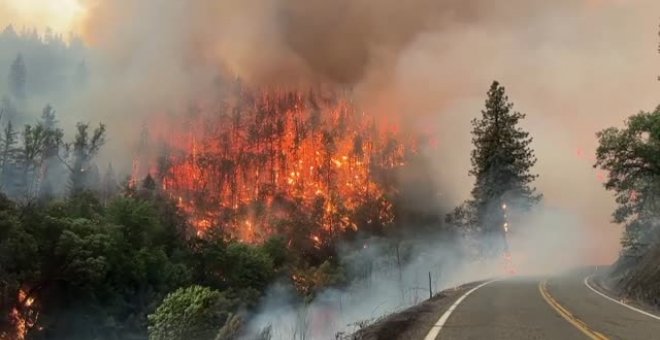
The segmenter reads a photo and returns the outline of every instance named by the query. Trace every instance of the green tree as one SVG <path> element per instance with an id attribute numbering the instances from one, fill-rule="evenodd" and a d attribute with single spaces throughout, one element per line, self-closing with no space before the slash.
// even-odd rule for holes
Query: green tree
<path id="1" fill-rule="evenodd" d="M 263 291 L 270 282 L 274 275 L 273 261 L 264 250 L 259 247 L 237 242 L 233 242 L 227 246 L 225 267 L 227 280 L 231 287 L 250 288 Z"/>
<path id="2" fill-rule="evenodd" d="M 59 174 L 57 170 L 61 168 L 59 158 L 61 149 L 63 145 L 63 130 L 57 127 L 58 123 L 55 112 L 52 106 L 46 105 L 42 112 L 42 118 L 39 124 L 44 128 L 44 147 L 40 171 L 39 197 L 42 201 L 46 201 L 53 197 L 55 193 L 54 186 L 58 179 Z"/>
<path id="3" fill-rule="evenodd" d="M 100 192 L 102 201 L 105 205 L 118 194 L 120 187 L 117 181 L 117 177 L 111 163 L 109 163 L 107 168 L 104 174 L 101 185 L 101 190 Z"/>
<path id="4" fill-rule="evenodd" d="M 97 154 L 105 142 L 106 130 L 105 125 L 101 124 L 90 133 L 88 124 L 77 123 L 77 132 L 74 141 L 70 147 L 72 147 L 72 164 L 66 164 L 70 172 L 70 177 L 71 193 L 76 193 L 82 191 L 90 186 L 90 173 L 93 167 L 93 159 Z"/>
<path id="5" fill-rule="evenodd" d="M 152 244 L 152 238 L 162 230 L 154 208 L 150 203 L 130 198 L 119 197 L 111 202 L 107 209 L 107 216 L 108 220 L 117 225 L 121 226 L 120 228 L 125 238 L 130 244 L 130 246 L 140 248 Z"/>
<path id="6" fill-rule="evenodd" d="M 596 162 L 594 166 L 608 171 L 608 178 L 604 185 L 607 190 L 614 191 L 618 206 L 613 214 L 614 222 L 625 225 L 625 231 L 622 241 L 624 255 L 641 255 L 652 243 L 657 241 L 660 233 L 660 106 L 652 112 L 641 112 L 629 118 L 622 129 L 612 127 L 597 133 L 599 144 L 596 154 Z"/>
<path id="7" fill-rule="evenodd" d="M 230 311 L 234 309 L 235 303 L 219 291 L 199 286 L 192 286 L 179 289 L 168 295 L 154 313 L 148 316 L 149 324 L 149 340 L 179 340 L 198 339 L 203 340 L 216 338 L 225 324 L 233 317 Z"/>
<path id="8" fill-rule="evenodd" d="M 16 328 L 15 319 L 10 317 L 10 312 L 14 309 L 26 317 L 28 313 L 19 299 L 19 290 L 25 288 L 26 283 L 35 282 L 39 274 L 39 263 L 35 260 L 38 254 L 37 243 L 35 239 L 24 227 L 19 218 L 19 213 L 16 207 L 4 195 L 0 194 L 0 338 L 4 338 L 8 334 L 13 334 Z"/>
<path id="9" fill-rule="evenodd" d="M 42 162 L 44 153 L 46 149 L 46 143 L 49 134 L 41 123 L 34 126 L 30 125 L 26 125 L 23 132 L 22 148 L 20 150 L 19 158 L 20 178 L 18 184 L 21 197 L 27 201 L 29 201 L 33 198 L 37 184 L 36 181 L 39 175 L 38 170 Z"/>
<path id="10" fill-rule="evenodd" d="M 17 133 L 13 127 L 12 122 L 8 120 L 7 124 L 3 130 L 0 140 L 0 189 L 5 190 L 6 191 L 10 185 L 11 180 L 13 179 L 15 162 L 17 161 L 18 150 L 17 145 Z"/>
<path id="11" fill-rule="evenodd" d="M 515 111 L 505 92 L 505 88 L 496 81 L 490 87 L 485 105 L 485 109 L 481 111 L 481 117 L 472 120 L 472 131 L 474 148 L 471 153 L 472 168 L 468 173 L 475 178 L 475 184 L 471 192 L 472 199 L 466 203 L 472 207 L 460 207 L 456 214 L 463 219 L 476 222 L 476 226 L 483 236 L 492 237 L 495 252 L 506 250 L 504 239 L 505 208 L 509 206 L 528 207 L 537 202 L 541 197 L 530 184 L 538 177 L 531 172 L 536 160 L 530 145 L 532 140 L 528 132 L 519 127 L 519 122 L 525 118 L 524 114 Z M 465 212 L 472 212 L 475 217 L 465 217 Z"/>
<path id="12" fill-rule="evenodd" d="M 265 241 L 263 245 L 261 246 L 264 252 L 269 256 L 272 261 L 275 268 L 279 268 L 285 264 L 290 257 L 289 251 L 288 251 L 285 238 L 281 236 L 274 236 Z"/>
<path id="13" fill-rule="evenodd" d="M 117 198 L 105 210 L 91 192 L 85 191 L 69 198 L 66 202 L 52 204 L 44 217 L 30 223 L 32 232 L 42 253 L 34 261 L 41 263 L 40 279 L 30 287 L 40 287 L 37 300 L 42 304 L 40 322 L 46 338 L 87 339 L 93 338 L 106 339 L 145 337 L 147 328 L 147 314 L 153 310 L 166 293 L 178 287 L 189 283 L 189 274 L 185 265 L 168 254 L 160 239 L 161 224 L 149 203 L 137 201 L 131 198 Z"/>

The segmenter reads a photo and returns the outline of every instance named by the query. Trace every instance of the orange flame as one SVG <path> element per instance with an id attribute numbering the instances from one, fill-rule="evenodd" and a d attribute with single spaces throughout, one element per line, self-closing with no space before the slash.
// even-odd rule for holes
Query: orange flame
<path id="1" fill-rule="evenodd" d="M 36 324 L 38 317 L 38 312 L 35 310 L 33 305 L 35 301 L 34 297 L 28 295 L 26 291 L 22 289 L 19 289 L 17 297 L 18 303 L 10 312 L 10 318 L 13 322 L 15 334 L 10 339 L 24 340 L 29 332 Z M 0 336 L 4 336 L 1 333 Z"/>
<path id="2" fill-rule="evenodd" d="M 240 88 L 235 93 L 212 110 L 204 110 L 183 118 L 162 117 L 153 120 L 165 123 L 149 133 L 164 142 L 169 152 L 161 162 L 169 166 L 164 170 L 151 165 L 149 172 L 159 174 L 163 189 L 178 200 L 180 208 L 187 213 L 193 226 L 202 234 L 210 228 L 219 227 L 230 236 L 249 242 L 258 242 L 277 232 L 277 221 L 290 218 L 294 207 L 311 215 L 312 229 L 308 235 L 318 246 L 322 236 L 359 228 L 358 211 L 373 203 L 368 218 L 386 225 L 394 221 L 394 212 L 388 197 L 392 190 L 376 177 L 383 171 L 403 166 L 406 152 L 415 150 L 411 141 L 403 143 L 397 127 L 391 124 L 383 127 L 374 118 L 364 113 L 358 113 L 350 102 L 333 94 L 289 91 L 256 91 Z"/>

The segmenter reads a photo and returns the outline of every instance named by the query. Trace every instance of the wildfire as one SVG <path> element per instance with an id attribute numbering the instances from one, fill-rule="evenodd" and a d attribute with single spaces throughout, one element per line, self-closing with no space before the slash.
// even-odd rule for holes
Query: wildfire
<path id="1" fill-rule="evenodd" d="M 414 149 L 411 141 L 403 141 L 396 127 L 380 123 L 373 117 L 357 111 L 351 102 L 334 94 L 277 90 L 255 91 L 238 86 L 236 90 L 213 109 L 199 109 L 186 117 L 157 119 L 162 123 L 149 133 L 161 143 L 160 150 L 169 150 L 151 165 L 149 171 L 158 175 L 163 189 L 178 200 L 180 208 L 187 213 L 193 226 L 202 234 L 210 228 L 218 227 L 233 237 L 256 243 L 288 226 L 285 222 L 297 219 L 300 225 L 307 225 L 309 238 L 316 247 L 324 243 L 323 238 L 348 230 L 356 230 L 368 220 L 387 225 L 393 221 L 394 213 L 389 197 L 394 191 L 382 174 L 404 164 L 406 153 Z M 134 177 L 141 171 L 134 169 Z"/>
<path id="2" fill-rule="evenodd" d="M 26 290 L 20 289 L 17 298 L 17 305 L 10 311 L 10 318 L 14 326 L 14 330 L 15 334 L 10 339 L 23 340 L 26 338 L 27 334 L 36 324 L 38 317 L 38 312 L 34 309 L 33 305 L 35 301 L 34 297 L 28 296 Z"/>

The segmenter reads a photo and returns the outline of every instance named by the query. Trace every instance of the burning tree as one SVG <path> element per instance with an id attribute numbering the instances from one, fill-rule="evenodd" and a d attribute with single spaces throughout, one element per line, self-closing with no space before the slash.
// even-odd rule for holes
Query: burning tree
<path id="1" fill-rule="evenodd" d="M 388 173 L 404 164 L 406 153 L 414 149 L 412 141 L 403 139 L 394 125 L 381 123 L 373 117 L 357 111 L 351 102 L 334 93 L 321 91 L 255 90 L 237 84 L 219 103 L 211 107 L 194 107 L 186 117 L 161 117 L 158 121 L 164 123 L 144 134 L 153 142 L 142 142 L 141 155 L 136 158 L 133 178 L 144 176 L 147 171 L 155 175 L 162 189 L 173 197 L 189 216 L 198 233 L 203 233 L 210 228 L 220 228 L 230 237 L 249 242 L 262 241 L 274 234 L 294 235 L 289 244 L 293 246 L 309 244 L 319 249 L 329 246 L 336 236 L 345 232 L 354 232 L 361 228 L 377 232 L 392 224 L 394 217 L 391 197 L 396 191 Z M 152 160 L 145 167 L 144 158 Z"/>
<path id="2" fill-rule="evenodd" d="M 519 120 L 526 118 L 524 114 L 512 111 L 513 107 L 505 93 L 505 88 L 495 81 L 490 88 L 481 119 L 472 119 L 474 149 L 471 154 L 472 168 L 468 174 L 475 177 L 475 185 L 471 192 L 472 198 L 447 218 L 457 224 L 475 225 L 488 242 L 495 242 L 489 246 L 497 253 L 507 253 L 506 234 L 508 230 L 507 210 L 510 206 L 527 207 L 539 200 L 541 196 L 529 185 L 538 177 L 530 171 L 537 161 L 530 146 L 532 139 L 527 132 L 518 127 Z"/>

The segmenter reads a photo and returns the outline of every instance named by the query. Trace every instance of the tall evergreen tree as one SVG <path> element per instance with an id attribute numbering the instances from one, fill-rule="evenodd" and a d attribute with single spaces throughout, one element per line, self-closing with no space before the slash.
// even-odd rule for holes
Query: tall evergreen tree
<path id="1" fill-rule="evenodd" d="M 59 161 L 59 156 L 63 143 L 63 130 L 57 127 L 58 123 L 54 109 L 49 104 L 42 110 L 42 118 L 40 124 L 43 126 L 45 134 L 43 159 L 41 165 L 39 183 L 39 195 L 40 199 L 47 200 L 53 196 L 58 189 L 56 185 L 60 178 L 62 167 Z"/>
<path id="2" fill-rule="evenodd" d="M 0 139 L 0 147 L 1 145 L 0 154 L 0 189 L 6 193 L 9 186 L 10 186 L 10 182 L 13 177 L 13 167 L 16 160 L 17 152 L 17 145 L 18 139 L 16 130 L 14 129 L 11 121 L 8 121 L 2 132 L 2 135 Z"/>
<path id="3" fill-rule="evenodd" d="M 94 129 L 90 135 L 89 124 L 77 123 L 77 132 L 72 147 L 72 165 L 67 165 L 70 171 L 70 177 L 71 193 L 76 194 L 89 187 L 95 181 L 94 176 L 98 176 L 98 172 L 94 173 L 89 171 L 98 171 L 92 163 L 93 159 L 99 151 L 101 147 L 105 142 L 105 125 L 100 124 L 98 128 Z"/>
<path id="4" fill-rule="evenodd" d="M 507 206 L 513 206 L 527 208 L 538 201 L 541 197 L 531 185 L 537 177 L 531 170 L 537 160 L 530 146 L 532 139 L 529 134 L 518 126 L 520 120 L 525 118 L 524 114 L 515 111 L 505 92 L 505 88 L 495 81 L 491 86 L 480 118 L 472 120 L 472 131 L 474 148 L 471 154 L 472 167 L 468 174 L 475 177 L 475 184 L 471 193 L 472 199 L 468 202 L 469 208 L 463 207 L 459 209 L 464 212 L 470 211 L 475 215 L 467 219 L 473 221 L 484 236 L 493 237 L 494 252 L 506 250 L 504 239 Z"/>
<path id="5" fill-rule="evenodd" d="M 104 174 L 101 185 L 101 194 L 102 204 L 107 205 L 119 192 L 120 187 L 117 181 L 117 177 L 111 163 L 109 163 L 107 168 Z"/>
<path id="6" fill-rule="evenodd" d="M 14 98 L 20 101 L 24 100 L 26 96 L 27 74 L 27 69 L 22 55 L 20 53 L 13 62 L 10 68 L 9 79 L 9 88 L 11 93 Z"/>
<path id="7" fill-rule="evenodd" d="M 18 120 L 20 120 L 18 108 L 15 106 L 13 101 L 7 96 L 3 96 L 0 102 L 0 112 L 2 113 L 2 117 L 6 120 L 15 122 Z"/>
<path id="8" fill-rule="evenodd" d="M 34 125 L 26 125 L 22 134 L 22 144 L 18 159 L 19 169 L 20 174 L 18 183 L 18 191 L 23 199 L 27 201 L 31 201 L 38 192 L 39 178 L 39 169 L 42 163 L 48 134 L 41 124 Z"/>

